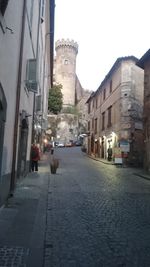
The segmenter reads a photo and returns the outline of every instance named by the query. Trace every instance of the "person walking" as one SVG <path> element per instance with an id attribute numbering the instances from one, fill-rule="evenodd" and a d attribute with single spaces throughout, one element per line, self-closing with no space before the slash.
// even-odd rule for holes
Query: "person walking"
<path id="1" fill-rule="evenodd" d="M 36 145 L 35 143 L 34 143 L 31 148 L 31 169 L 34 173 L 34 169 L 36 171 L 38 171 L 38 161 L 40 160 L 40 156 L 39 149 Z"/>
<path id="2" fill-rule="evenodd" d="M 108 151 L 107 149 L 108 155 L 108 161 L 111 161 L 112 159 L 112 149 L 109 145 Z"/>

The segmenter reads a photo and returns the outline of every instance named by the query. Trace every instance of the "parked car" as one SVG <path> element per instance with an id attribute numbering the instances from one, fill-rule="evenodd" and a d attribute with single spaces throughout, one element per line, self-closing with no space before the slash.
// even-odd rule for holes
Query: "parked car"
<path id="1" fill-rule="evenodd" d="M 81 146 L 82 144 L 83 143 L 79 140 L 75 142 L 75 146 Z"/>
<path id="2" fill-rule="evenodd" d="M 57 145 L 57 147 L 65 147 L 65 146 L 64 142 L 59 142 Z"/>
<path id="3" fill-rule="evenodd" d="M 59 143 L 58 141 L 55 141 L 54 144 L 55 147 L 57 147 Z"/>
<path id="4" fill-rule="evenodd" d="M 73 147 L 72 142 L 68 142 L 64 145 L 67 147 L 72 147 L 72 145 Z"/>

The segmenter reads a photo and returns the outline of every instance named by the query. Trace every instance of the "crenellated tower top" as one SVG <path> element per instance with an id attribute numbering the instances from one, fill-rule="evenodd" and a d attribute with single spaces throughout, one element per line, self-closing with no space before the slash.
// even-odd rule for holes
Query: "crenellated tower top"
<path id="1" fill-rule="evenodd" d="M 65 48 L 70 48 L 74 50 L 77 55 L 78 51 L 78 46 L 77 42 L 76 42 L 73 40 L 65 39 L 67 40 L 63 39 L 60 39 L 62 40 L 57 40 L 55 44 L 55 48 L 56 52 L 59 48 L 67 47 Z"/>

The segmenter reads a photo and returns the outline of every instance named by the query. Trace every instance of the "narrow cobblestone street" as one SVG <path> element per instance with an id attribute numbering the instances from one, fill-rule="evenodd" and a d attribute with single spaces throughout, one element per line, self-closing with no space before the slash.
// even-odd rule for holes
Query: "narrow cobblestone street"
<path id="1" fill-rule="evenodd" d="M 56 174 L 50 174 L 49 155 L 45 154 L 41 161 L 38 173 L 31 173 L 26 177 L 17 183 L 17 186 L 13 197 L 9 199 L 7 205 L 0 210 L 0 267 L 107 267 L 150 267 L 150 180 L 137 176 L 141 173 L 141 169 L 123 168 L 93 160 L 85 155 L 78 146 L 72 148 L 57 148 L 54 153 L 55 157 L 59 159 L 60 164 Z"/>
<path id="2" fill-rule="evenodd" d="M 51 174 L 48 195 L 47 223 L 45 260 L 45 267 L 51 266 L 56 267 L 60 266 L 63 267 L 118 267 L 150 267 L 150 181 L 144 179 L 135 175 L 135 170 L 130 168 L 118 168 L 112 165 L 108 165 L 89 159 L 76 148 L 60 149 L 56 151 L 60 160 L 60 167 L 56 175 Z"/>

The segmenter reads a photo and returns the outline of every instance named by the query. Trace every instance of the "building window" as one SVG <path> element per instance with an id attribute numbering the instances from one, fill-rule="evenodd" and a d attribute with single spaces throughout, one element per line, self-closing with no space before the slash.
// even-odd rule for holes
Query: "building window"
<path id="1" fill-rule="evenodd" d="M 97 134 L 97 117 L 95 120 L 95 134 Z"/>
<path id="2" fill-rule="evenodd" d="M 110 82 L 110 94 L 112 91 L 112 79 Z"/>
<path id="3" fill-rule="evenodd" d="M 94 130 L 94 118 L 92 118 L 92 130 Z"/>
<path id="4" fill-rule="evenodd" d="M 93 100 L 93 109 L 94 107 L 94 98 Z"/>
<path id="5" fill-rule="evenodd" d="M 6 10 L 8 3 L 9 0 L 0 0 L 0 11 L 2 15 L 3 17 Z"/>
<path id="6" fill-rule="evenodd" d="M 98 106 L 98 97 L 96 97 L 96 110 Z"/>
<path id="7" fill-rule="evenodd" d="M 106 129 L 105 128 L 105 112 L 103 112 L 102 115 L 102 130 Z"/>
<path id="8" fill-rule="evenodd" d="M 90 131 L 90 121 L 88 121 L 88 131 Z"/>
<path id="9" fill-rule="evenodd" d="M 106 87 L 103 91 L 103 100 L 105 100 L 106 96 Z"/>
<path id="10" fill-rule="evenodd" d="M 106 126 L 110 127 L 112 124 L 112 107 L 111 105 L 108 109 L 108 125 Z"/>
<path id="11" fill-rule="evenodd" d="M 88 103 L 88 115 L 90 113 L 90 109 L 91 103 Z"/>

